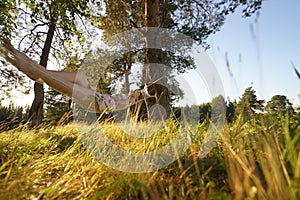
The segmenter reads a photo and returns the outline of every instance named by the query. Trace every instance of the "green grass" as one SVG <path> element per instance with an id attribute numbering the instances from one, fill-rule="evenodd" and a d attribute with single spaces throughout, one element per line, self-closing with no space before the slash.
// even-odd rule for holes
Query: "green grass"
<path id="1" fill-rule="evenodd" d="M 163 169 L 147 173 L 129 173 L 118 171 L 106 166 L 96 159 L 85 147 L 75 124 L 35 130 L 29 130 L 24 127 L 19 127 L 13 130 L 0 133 L 0 199 L 300 199 L 300 136 L 299 117 L 289 118 L 281 117 L 275 120 L 268 117 L 258 115 L 247 121 L 237 119 L 233 124 L 226 124 L 216 147 L 203 159 L 199 159 L 198 154 L 207 126 L 203 124 L 198 126 L 193 143 L 188 150 L 182 157 Z M 170 122 L 167 127 L 151 139 L 133 139 L 124 133 L 120 127 L 109 123 L 104 125 L 105 133 L 109 139 L 121 147 L 127 150 L 147 152 L 160 148 L 177 134 L 177 125 Z M 97 139 L 95 135 L 91 134 L 91 139 Z"/>

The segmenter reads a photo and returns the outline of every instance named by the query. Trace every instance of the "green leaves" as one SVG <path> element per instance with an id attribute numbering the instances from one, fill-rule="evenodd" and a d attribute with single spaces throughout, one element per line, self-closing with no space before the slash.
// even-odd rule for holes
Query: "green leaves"
<path id="1" fill-rule="evenodd" d="M 9 38 L 12 33 L 16 33 L 16 25 L 15 20 L 17 12 L 15 8 L 16 6 L 16 2 L 13 0 L 7 0 L 5 1 L 0 1 L 0 40 L 2 40 L 4 38 Z"/>
<path id="2" fill-rule="evenodd" d="M 246 119 L 249 119 L 252 115 L 258 111 L 263 111 L 264 109 L 264 100 L 258 100 L 256 94 L 255 95 L 256 91 L 251 87 L 249 87 L 245 89 L 245 90 L 237 105 L 237 113 L 241 115 Z"/>
<path id="3" fill-rule="evenodd" d="M 282 95 L 274 95 L 268 103 L 267 101 L 266 109 L 269 113 L 278 115 L 281 114 L 293 114 L 294 112 L 294 110 L 291 103 L 290 102 L 287 98 L 286 96 Z"/>
<path id="4" fill-rule="evenodd" d="M 235 11 L 236 8 L 240 6 L 244 8 L 244 15 L 250 15 L 260 9 L 263 0 L 243 0 L 219 1 L 211 0 L 207 1 L 195 0 L 188 1 L 176 0 L 171 1 L 159 1 L 159 8 L 155 8 L 153 7 L 147 11 L 149 16 L 155 13 L 160 13 L 157 20 L 160 28 L 166 28 L 175 30 L 189 36 L 193 39 L 208 48 L 206 41 L 209 35 L 219 30 L 224 23 L 227 15 Z M 114 1 L 108 0 L 104 0 L 105 8 L 105 12 L 102 12 L 97 23 L 104 32 L 103 34 L 105 39 L 109 38 L 113 35 L 127 30 L 131 28 L 142 28 L 146 26 L 148 17 L 145 14 L 145 8 L 150 5 L 146 5 L 146 1 L 136 0 L 132 1 L 126 0 L 118 0 Z M 172 57 L 178 67 L 175 69 L 182 72 L 191 67 L 182 62 L 183 60 L 178 60 L 181 62 L 176 62 L 176 58 Z M 178 41 L 178 46 L 186 46 L 182 41 Z"/>

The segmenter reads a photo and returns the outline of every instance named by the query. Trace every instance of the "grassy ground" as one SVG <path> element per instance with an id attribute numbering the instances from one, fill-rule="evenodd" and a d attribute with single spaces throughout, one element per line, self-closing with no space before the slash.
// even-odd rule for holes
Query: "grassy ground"
<path id="1" fill-rule="evenodd" d="M 264 116 L 257 116 L 249 120 L 238 119 L 232 124 L 226 124 L 215 148 L 203 159 L 199 159 L 198 154 L 207 126 L 199 125 L 192 144 L 186 154 L 168 166 L 155 172 L 143 173 L 129 173 L 118 171 L 106 166 L 96 159 L 84 146 L 77 127 L 73 124 L 65 126 L 52 127 L 36 130 L 27 130 L 24 126 L 13 130 L 0 133 L 0 199 L 273 199 L 300 199 L 300 135 L 299 118 L 290 119 L 280 116 L 275 120 Z M 108 135 L 111 140 L 128 149 L 133 142 L 121 133 L 115 125 L 111 124 L 104 125 Z M 146 145 L 137 147 L 134 151 L 141 151 L 149 149 L 149 145 L 156 142 L 155 147 L 161 147 L 158 143 L 165 144 L 168 138 L 161 137 L 154 137 L 153 141 L 146 141 Z M 166 137 L 175 134 L 177 127 L 170 123 L 163 132 Z"/>

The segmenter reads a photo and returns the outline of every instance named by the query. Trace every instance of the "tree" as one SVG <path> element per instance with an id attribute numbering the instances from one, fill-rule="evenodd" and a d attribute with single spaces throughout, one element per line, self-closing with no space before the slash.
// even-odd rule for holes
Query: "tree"
<path id="1" fill-rule="evenodd" d="M 262 0 L 235 0 L 227 1 L 207 0 L 209 1 L 191 0 L 187 1 L 179 0 L 167 1 L 169 0 L 136 0 L 132 1 L 126 0 L 117 0 L 115 1 L 103 0 L 106 9 L 101 18 L 99 23 L 101 28 L 103 29 L 105 38 L 107 38 L 113 35 L 127 30 L 130 28 L 153 27 L 157 27 L 173 29 L 185 34 L 202 43 L 204 43 L 206 38 L 212 33 L 216 32 L 224 23 L 225 17 L 230 13 L 234 12 L 238 6 L 243 6 L 243 12 L 244 16 L 249 16 L 261 8 Z"/>
<path id="2" fill-rule="evenodd" d="M 209 35 L 219 30 L 220 27 L 224 24 L 225 18 L 228 14 L 234 12 L 237 7 L 241 5 L 244 6 L 244 16 L 249 16 L 260 8 L 263 0 L 247 0 L 216 1 L 212 0 L 207 1 L 193 0 L 186 1 L 178 0 L 171 1 L 165 0 L 137 0 L 133 1 L 125 0 L 120 0 L 114 1 L 104 0 L 105 8 L 105 12 L 100 19 L 99 25 L 104 31 L 104 38 L 108 38 L 115 34 L 126 31 L 131 28 L 153 27 L 166 28 L 180 32 L 189 36 L 200 44 L 205 45 L 205 41 Z M 145 63 L 159 63 L 163 61 L 160 58 L 161 51 L 150 49 L 146 47 Z M 186 64 L 185 66 L 181 66 L 181 70 L 188 67 Z M 179 44 L 184 45 L 181 41 L 177 41 Z M 149 42 L 145 36 L 146 44 Z M 157 76 L 155 73 L 153 76 Z M 180 71 L 179 67 L 177 70 Z"/>
<path id="3" fill-rule="evenodd" d="M 45 96 L 45 113 L 44 122 L 49 125 L 52 125 L 63 124 L 67 123 L 72 119 L 71 114 L 71 99 L 68 98 L 64 95 L 52 89 L 50 89 L 46 91 Z"/>
<path id="4" fill-rule="evenodd" d="M 16 127 L 25 122 L 25 115 L 27 108 L 19 107 L 14 106 L 13 102 L 11 101 L 9 105 L 10 106 L 2 106 L 0 103 L 0 131 L 4 130 L 8 130 Z"/>
<path id="5" fill-rule="evenodd" d="M 255 90 L 251 87 L 249 87 L 245 89 L 245 90 L 237 105 L 237 109 L 236 110 L 238 114 L 240 114 L 247 119 L 255 113 L 255 112 L 264 110 L 264 100 L 258 100 L 256 94 Z"/>
<path id="6" fill-rule="evenodd" d="M 282 95 L 274 95 L 271 99 L 271 100 L 267 102 L 266 109 L 267 112 L 274 115 L 279 115 L 279 114 L 283 115 L 287 114 L 290 115 L 294 113 L 294 110 L 291 103 L 290 102 L 287 98 L 286 96 Z"/>
<path id="7" fill-rule="evenodd" d="M 100 19 L 99 25 L 104 31 L 104 39 L 110 38 L 113 35 L 129 30 L 131 28 L 141 28 L 146 27 L 144 34 L 146 46 L 143 52 L 143 59 L 139 61 L 143 63 L 142 76 L 141 85 L 150 84 L 158 80 L 162 72 L 157 69 L 157 65 L 150 64 L 152 63 L 169 65 L 171 70 L 163 72 L 167 78 L 174 70 L 181 73 L 195 67 L 193 61 L 186 62 L 185 58 L 178 57 L 177 55 L 162 49 L 149 48 L 149 43 L 153 42 L 160 43 L 159 39 L 151 41 L 147 35 L 150 27 L 165 28 L 171 29 L 189 36 L 199 44 L 208 47 L 206 40 L 209 35 L 215 33 L 224 24 L 226 16 L 230 13 L 234 12 L 239 5 L 243 6 L 243 10 L 244 16 L 249 16 L 261 7 L 262 0 L 244 0 L 218 1 L 211 0 L 207 1 L 195 0 L 184 1 L 180 0 L 169 1 L 169 0 L 119 0 L 114 1 L 104 0 L 105 7 L 105 11 Z M 179 40 L 174 42 L 178 49 L 182 47 L 190 47 L 194 45 L 186 41 Z"/>
<path id="8" fill-rule="evenodd" d="M 217 95 L 219 96 L 214 97 L 211 102 L 211 123 L 217 126 L 224 123 L 226 119 L 226 115 L 225 117 L 226 111 L 226 105 L 224 97 L 221 95 Z"/>
<path id="9" fill-rule="evenodd" d="M 236 102 L 232 102 L 228 99 L 226 107 L 226 118 L 227 122 L 232 123 L 235 117 L 235 108 Z"/>
<path id="10" fill-rule="evenodd" d="M 52 49 L 52 53 L 56 58 L 60 56 L 66 58 L 67 46 L 71 47 L 74 41 L 78 42 L 83 45 L 85 41 L 82 32 L 78 27 L 86 26 L 87 19 L 93 19 L 92 15 L 100 11 L 100 8 L 92 12 L 89 11 L 92 9 L 91 5 L 93 5 L 93 9 L 101 5 L 94 0 L 75 0 L 71 1 L 59 0 L 19 1 L 13 1 L 9 0 L 4 2 L 0 9 L 2 12 L 0 19 L 4 19 L 0 25 L 4 31 L 1 34 L 0 38 L 7 37 L 14 37 L 10 32 L 26 33 L 20 35 L 19 46 L 23 46 L 23 51 L 36 58 L 40 54 L 40 59 L 39 64 L 46 67 Z M 41 124 L 43 114 L 44 94 L 43 84 L 35 83 L 34 88 L 35 97 L 29 112 L 32 127 Z M 55 35 L 57 40 L 53 41 Z"/>
<path id="11" fill-rule="evenodd" d="M 196 124 L 199 123 L 199 106 L 197 105 L 191 105 L 189 111 L 188 115 L 187 116 L 188 123 L 192 124 Z"/>
<path id="12" fill-rule="evenodd" d="M 201 104 L 199 107 L 200 117 L 200 123 L 203 123 L 205 121 L 209 121 L 209 120 L 211 116 L 211 103 L 204 103 L 205 104 Z"/>

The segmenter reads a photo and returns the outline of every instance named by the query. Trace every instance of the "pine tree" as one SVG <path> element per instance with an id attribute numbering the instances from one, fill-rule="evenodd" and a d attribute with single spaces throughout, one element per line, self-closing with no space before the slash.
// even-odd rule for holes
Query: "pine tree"
<path id="1" fill-rule="evenodd" d="M 233 102 L 232 102 L 228 99 L 226 107 L 226 118 L 227 122 L 232 123 L 234 121 L 235 115 L 235 104 L 237 103 Z"/>
<path id="2" fill-rule="evenodd" d="M 44 123 L 50 125 L 66 124 L 67 123 L 71 120 L 72 120 L 71 99 L 60 93 L 50 88 L 51 89 L 48 89 L 45 95 L 45 114 Z"/>
<path id="3" fill-rule="evenodd" d="M 264 109 L 264 100 L 258 100 L 256 94 L 255 90 L 251 87 L 247 87 L 249 88 L 246 88 L 239 102 L 238 101 L 236 112 L 237 110 L 237 114 L 241 115 L 245 118 L 243 119 L 248 119 L 255 113 L 260 111 L 261 113 Z"/>

